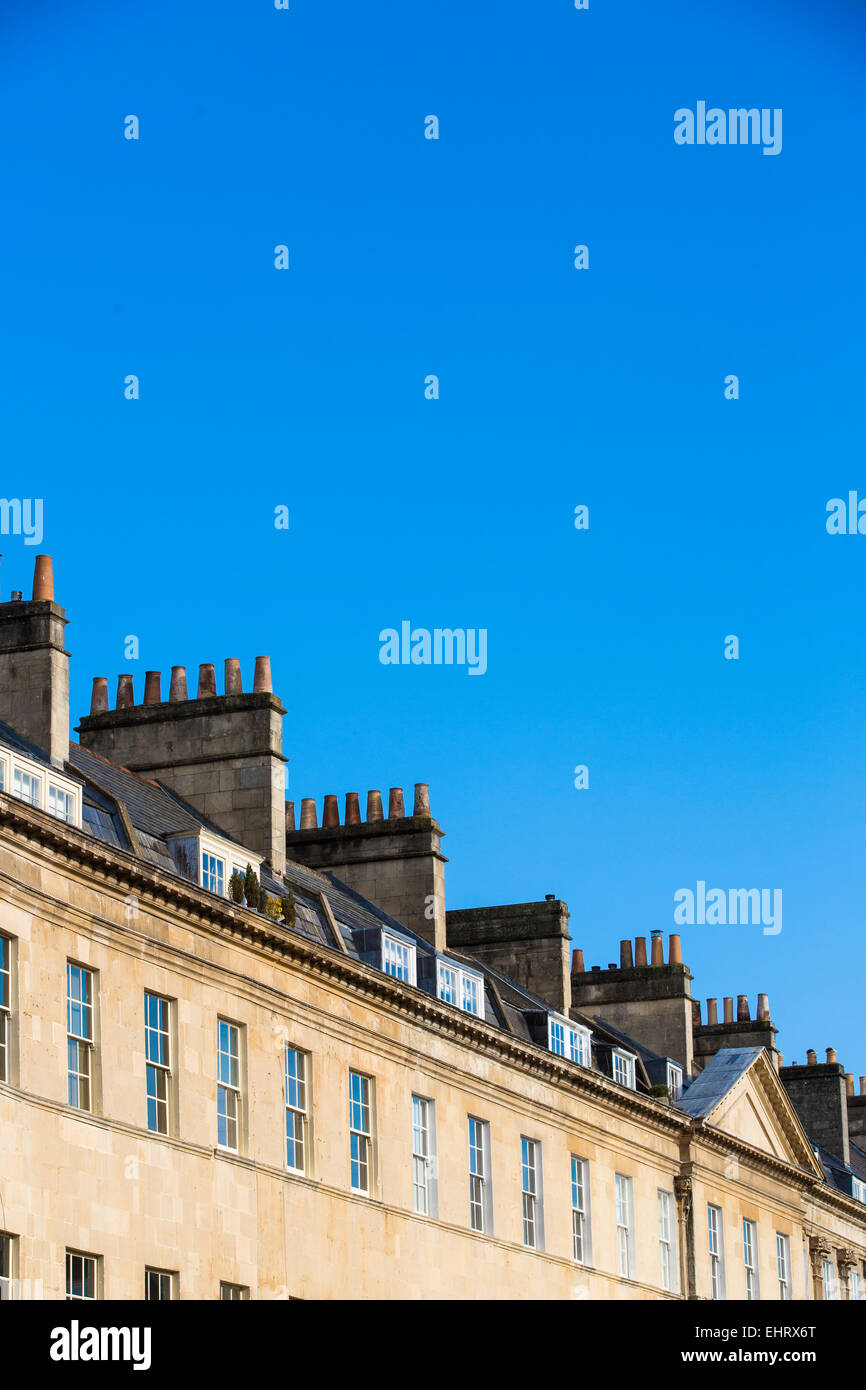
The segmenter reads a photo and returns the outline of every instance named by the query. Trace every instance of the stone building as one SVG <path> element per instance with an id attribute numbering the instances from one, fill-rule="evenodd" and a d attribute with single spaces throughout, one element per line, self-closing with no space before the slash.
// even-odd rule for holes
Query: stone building
<path id="1" fill-rule="evenodd" d="M 16 1298 L 242 1298 L 860 1299 L 866 1266 L 866 1096 L 834 1058 L 783 1068 L 766 1000 L 709 1003 L 703 1021 L 677 937 L 621 942 L 619 964 L 585 970 L 581 951 L 570 952 L 567 905 L 555 899 L 457 912 L 446 909 L 443 835 L 420 783 L 410 812 L 395 787 L 385 813 L 380 792 L 347 795 L 342 820 L 336 796 L 302 802 L 299 826 L 284 791 L 280 704 L 264 657 L 245 693 L 238 661 L 227 661 L 222 695 L 212 666 L 202 666 L 194 698 L 177 666 L 165 701 L 158 673 L 148 672 L 141 705 L 126 674 L 109 709 L 107 680 L 95 679 L 91 709 L 70 738 L 66 614 L 54 599 L 50 557 L 38 557 L 32 600 L 0 601 L 0 1296 Z"/>

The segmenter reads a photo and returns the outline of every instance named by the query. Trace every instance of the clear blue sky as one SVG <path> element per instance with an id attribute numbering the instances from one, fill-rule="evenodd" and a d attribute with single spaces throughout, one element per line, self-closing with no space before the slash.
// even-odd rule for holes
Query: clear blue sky
<path id="1" fill-rule="evenodd" d="M 826 500 L 866 486 L 863 451 L 865 16 L 861 3 L 743 0 L 721 6 L 597 0 L 580 13 L 566 0 L 442 0 L 437 4 L 294 0 L 286 13 L 264 0 L 38 6 L 7 0 L 2 13 L 2 495 L 45 498 L 45 540 L 68 615 L 75 714 L 87 711 L 91 676 L 133 670 L 140 700 L 145 670 L 241 656 L 247 681 L 257 652 L 271 653 L 295 798 L 425 781 L 447 837 L 449 906 L 564 897 L 589 965 L 617 959 L 619 937 L 673 928 L 673 892 L 686 885 L 782 888 L 784 931 L 766 938 L 757 927 L 683 927 L 683 948 L 700 996 L 767 992 L 788 1060 L 833 1044 L 847 1070 L 866 1072 L 862 1019 L 866 813 L 864 538 L 826 535 Z M 489 672 L 380 665 L 378 632 L 406 618 L 415 625 L 487 628 Z M 673 111 L 697 104 L 783 108 L 783 151 L 675 146 Z M 30 584 L 34 549 L 3 536 L 3 593 Z M 590 271 L 573 270 L 574 244 L 590 246 Z M 575 504 L 590 505 L 590 531 L 573 530 Z M 273 269 L 275 244 L 290 245 L 291 270 Z M 123 400 L 127 373 L 141 377 L 141 400 Z M 575 764 L 590 766 L 590 790 L 572 788 Z M 123 139 L 125 115 L 140 116 L 141 140 Z M 723 399 L 726 374 L 740 376 L 740 401 Z M 123 661 L 126 635 L 140 637 L 140 661 Z M 424 400 L 426 374 L 440 375 L 441 399 Z M 738 634 L 740 661 L 723 660 L 723 639 Z M 290 506 L 290 531 L 274 531 L 276 505 Z M 441 119 L 439 142 L 422 138 L 427 114 Z"/>

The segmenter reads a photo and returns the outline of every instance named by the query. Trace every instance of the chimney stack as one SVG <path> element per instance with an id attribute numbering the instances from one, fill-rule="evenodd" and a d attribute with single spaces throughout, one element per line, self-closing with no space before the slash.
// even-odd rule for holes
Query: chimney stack
<path id="1" fill-rule="evenodd" d="M 118 683 L 116 701 L 116 709 L 132 708 L 135 704 L 134 695 L 133 678 L 131 674 L 122 674 L 118 676 Z"/>
<path id="2" fill-rule="evenodd" d="M 153 705 L 161 703 L 161 671 L 147 671 L 145 678 L 144 705 Z M 95 712 L 91 709 L 91 713 Z"/>
<path id="3" fill-rule="evenodd" d="M 10 602 L 0 603 L 0 718 L 20 735 L 34 744 L 57 766 L 67 762 L 69 746 L 69 654 L 65 648 L 66 617 L 63 609 L 55 602 L 51 556 L 35 556 L 32 600 L 24 601 L 20 590 L 13 590 Z"/>
<path id="4" fill-rule="evenodd" d="M 436 949 L 444 952 L 446 919 L 444 892 L 444 857 L 440 850 L 442 830 L 430 814 L 427 783 L 416 783 L 415 788 L 415 815 L 406 817 L 402 788 L 391 788 L 387 821 L 383 817 L 381 791 L 373 789 L 367 793 L 367 819 L 362 823 L 358 792 L 345 793 L 345 822 L 340 826 L 338 798 L 330 793 L 325 797 L 321 828 L 316 825 L 314 800 L 303 800 L 300 829 L 287 832 L 286 851 L 289 858 L 321 872 L 332 872 L 352 889 L 432 943 Z"/>

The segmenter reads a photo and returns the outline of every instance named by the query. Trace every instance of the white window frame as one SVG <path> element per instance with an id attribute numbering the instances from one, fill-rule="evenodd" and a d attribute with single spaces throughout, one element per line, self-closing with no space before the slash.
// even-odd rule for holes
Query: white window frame
<path id="1" fill-rule="evenodd" d="M 374 1179 L 374 1079 L 367 1074 L 351 1069 L 349 1073 L 349 1131 L 350 1135 L 349 1160 L 350 1189 L 358 1195 L 369 1196 L 373 1193 Z M 356 1087 L 352 1085 L 354 1081 L 360 1084 Z"/>
<path id="2" fill-rule="evenodd" d="M 74 793 L 54 782 L 48 781 L 48 802 L 47 809 L 49 814 L 62 821 L 69 824 L 76 824 L 76 798 Z M 62 798 L 63 804 L 63 810 L 58 810 L 58 803 Z"/>
<path id="3" fill-rule="evenodd" d="M 548 1046 L 550 1051 L 555 1054 L 582 1066 L 589 1067 L 591 1058 L 590 1043 L 591 1035 L 590 1030 L 573 1024 L 562 1016 L 552 1014 L 548 1016 Z"/>
<path id="4" fill-rule="evenodd" d="M 848 1288 L 849 1301 L 862 1301 L 862 1277 L 859 1268 L 852 1266 L 849 1271 Z"/>
<path id="5" fill-rule="evenodd" d="M 145 1266 L 145 1301 L 168 1301 L 176 1298 L 176 1284 L 177 1276 L 176 1272 L 149 1266 Z M 152 1279 L 156 1281 L 158 1291 L 155 1300 L 151 1298 L 150 1291 Z M 168 1293 L 162 1292 L 167 1287 Z"/>
<path id="6" fill-rule="evenodd" d="M 617 1237 L 617 1267 L 620 1277 L 634 1278 L 634 1215 L 633 1180 L 631 1176 L 615 1172 L 616 1233 Z"/>
<path id="7" fill-rule="evenodd" d="M 757 1222 L 747 1218 L 743 1218 L 742 1226 L 743 1238 L 743 1250 L 746 1285 L 746 1301 L 758 1301 L 760 1297 L 758 1253 L 758 1235 Z"/>
<path id="8" fill-rule="evenodd" d="M 852 1196 L 858 1201 L 866 1203 L 866 1182 L 852 1175 Z"/>
<path id="9" fill-rule="evenodd" d="M 433 1217 L 438 1216 L 438 1196 L 435 1103 L 432 1099 L 413 1093 L 411 1099 L 413 1209 L 417 1214 Z"/>
<path id="10" fill-rule="evenodd" d="M 633 1090 L 636 1089 L 635 1068 L 635 1059 L 634 1055 L 615 1048 L 612 1053 L 612 1069 L 614 1081 Z"/>
<path id="11" fill-rule="evenodd" d="M 66 965 L 67 990 L 66 996 L 67 1046 L 67 1101 L 71 1108 L 93 1113 L 94 1107 L 94 1067 L 96 988 L 96 972 L 90 968 L 68 959 Z M 73 978 L 72 972 L 77 972 L 82 985 L 87 982 L 88 996 L 75 999 L 70 991 Z M 74 1013 L 79 1009 L 82 1031 L 76 1032 L 73 1027 Z M 71 1099 L 71 1086 L 75 1077 L 76 1100 Z M 74 1069 L 70 1066 L 73 1047 L 77 1064 Z M 81 1103 L 83 1082 L 86 1088 L 86 1104 Z"/>
<path id="12" fill-rule="evenodd" d="M 592 1265 L 590 1169 L 588 1160 L 572 1153 L 570 1159 L 571 1204 L 572 1218 L 572 1253 L 574 1261 L 587 1267 Z"/>
<path id="13" fill-rule="evenodd" d="M 0 1231 L 0 1301 L 8 1301 L 12 1299 L 15 1287 L 14 1265 L 15 1255 L 15 1238 L 8 1232 Z"/>
<path id="14" fill-rule="evenodd" d="M 285 1156 L 287 1171 L 306 1176 L 309 1160 L 308 1136 L 309 1126 L 309 1094 L 310 1077 L 309 1054 L 286 1041 L 284 1049 Z M 300 1148 L 301 1163 L 291 1162 L 289 1155 L 296 1159 L 298 1154 Z M 294 1059 L 294 1070 L 290 1072 L 290 1058 Z"/>
<path id="15" fill-rule="evenodd" d="M 172 1001 L 149 990 L 145 990 L 145 1037 L 146 1123 L 149 1133 L 169 1135 L 172 1131 Z M 155 1026 L 151 1023 L 150 1000 L 159 1006 Z M 158 1125 L 154 1128 L 150 1123 L 150 1105 L 152 1101 Z M 160 1115 L 164 1116 L 165 1128 L 159 1126 Z M 157 1055 L 150 1055 L 153 1049 Z M 153 1084 L 151 1095 L 151 1080 Z"/>
<path id="16" fill-rule="evenodd" d="M 10 1059 L 11 1049 L 12 985 L 12 964 L 13 940 L 4 933 L 0 933 L 0 1082 L 10 1083 L 11 1074 Z"/>
<path id="17" fill-rule="evenodd" d="M 68 1248 L 66 1248 L 66 1301 L 97 1301 L 100 1297 L 100 1256 Z M 85 1272 L 89 1269 L 91 1277 L 93 1290 L 92 1294 L 83 1293 L 79 1294 L 71 1293 L 70 1288 L 73 1279 L 76 1261 L 80 1261 L 82 1287 L 85 1287 Z"/>
<path id="18" fill-rule="evenodd" d="M 540 1141 L 521 1134 L 521 1182 L 523 1243 L 527 1248 L 544 1251 L 543 1188 L 542 1147 Z"/>
<path id="19" fill-rule="evenodd" d="M 790 1238 L 787 1234 L 776 1232 L 776 1246 L 777 1274 L 779 1289 L 780 1301 L 788 1301 L 792 1300 Z"/>
<path id="20" fill-rule="evenodd" d="M 492 1191 L 490 1167 L 491 1159 L 490 1126 L 488 1122 L 476 1116 L 468 1115 L 469 1161 L 470 1229 L 479 1234 L 492 1234 L 493 1224 Z"/>
<path id="21" fill-rule="evenodd" d="M 415 945 L 383 930 L 381 940 L 381 967 L 383 972 L 391 977 L 414 986 L 416 982 L 416 950 Z"/>
<path id="22" fill-rule="evenodd" d="M 13 762 L 12 769 L 12 776 L 11 791 L 13 797 L 42 810 L 43 798 L 43 777 L 32 768 Z M 25 778 L 29 784 L 29 793 L 24 791 L 24 784 Z"/>
<path id="23" fill-rule="evenodd" d="M 663 1290 L 674 1293 L 678 1291 L 678 1254 L 675 1202 L 673 1190 L 657 1189 L 658 1205 L 660 1286 Z"/>
<path id="24" fill-rule="evenodd" d="M 217 1022 L 217 1148 L 223 1151 L 237 1154 L 241 1152 L 243 1115 L 242 1060 L 242 1026 L 219 1015 Z M 225 1140 L 220 1139 L 221 1120 L 223 1123 Z M 234 1126 L 234 1144 L 229 1141 Z M 236 1052 L 232 1048 L 232 1042 L 236 1042 Z M 223 1046 L 224 1040 L 229 1046 Z"/>
<path id="25" fill-rule="evenodd" d="M 5 756 L 0 756 L 0 791 L 11 795 L 10 766 L 8 760 Z"/>
<path id="26" fill-rule="evenodd" d="M 824 1291 L 824 1301 L 837 1301 L 838 1296 L 837 1291 L 837 1282 L 835 1261 L 831 1258 L 825 1257 L 822 1262 L 822 1276 Z"/>
<path id="27" fill-rule="evenodd" d="M 671 1101 L 676 1102 L 682 1097 L 684 1076 L 683 1068 L 673 1062 L 668 1062 L 666 1074 L 667 1080 L 666 1082 L 668 1089 Z"/>
<path id="28" fill-rule="evenodd" d="M 485 1019 L 484 982 L 482 976 L 470 971 L 466 971 L 454 963 L 437 958 L 437 979 L 436 992 L 439 1000 L 481 1019 Z M 477 1004 L 477 1008 L 466 1007 L 471 1001 Z"/>
<path id="29" fill-rule="evenodd" d="M 226 895 L 227 890 L 226 875 L 226 860 L 209 848 L 200 847 L 201 885 L 204 889 L 222 897 Z"/>
<path id="30" fill-rule="evenodd" d="M 710 1293 L 713 1300 L 721 1301 L 725 1299 L 724 1223 L 722 1208 L 715 1204 L 708 1202 L 707 1217 L 708 1245 L 710 1265 Z"/>

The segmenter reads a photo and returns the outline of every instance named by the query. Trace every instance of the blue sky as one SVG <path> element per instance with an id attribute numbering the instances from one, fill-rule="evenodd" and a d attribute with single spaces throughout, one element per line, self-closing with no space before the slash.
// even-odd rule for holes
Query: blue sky
<path id="1" fill-rule="evenodd" d="M 74 712 L 86 712 L 92 675 L 133 671 L 140 700 L 145 670 L 209 661 L 271 653 L 295 798 L 429 780 L 433 810 L 445 829 L 450 907 L 564 897 L 588 964 L 618 959 L 618 939 L 673 928 L 673 892 L 696 884 L 783 889 L 783 932 L 765 937 L 758 926 L 682 928 L 697 996 L 767 992 L 788 1061 L 832 1044 L 847 1070 L 866 1073 L 862 1028 L 865 819 L 863 585 L 866 538 L 826 535 L 826 501 L 866 485 L 863 462 L 864 18 L 861 4 L 757 1 L 694 7 L 602 0 L 577 13 L 567 0 L 348 4 L 292 0 L 289 13 L 261 1 L 53 7 L 51 16 L 17 1 L 3 7 L 2 50 L 3 496 L 45 498 L 45 540 L 70 622 Z M 673 112 L 697 104 L 783 108 L 783 152 L 675 145 Z M 377 634 L 407 618 L 417 627 L 486 627 L 489 671 L 381 665 Z M 3 592 L 29 586 L 34 549 L 3 536 Z M 590 246 L 590 271 L 573 269 L 575 244 Z M 274 271 L 276 244 L 290 246 L 291 270 Z M 140 376 L 141 400 L 123 399 L 126 374 Z M 724 637 L 739 635 L 740 661 L 723 660 Z M 590 506 L 590 530 L 573 529 L 576 504 Z M 126 635 L 140 637 L 140 661 L 124 661 Z M 128 113 L 141 120 L 140 141 L 122 138 Z M 575 765 L 589 765 L 590 789 L 573 789 Z M 291 508 L 288 533 L 272 527 L 277 505 Z M 426 115 L 439 115 L 440 140 L 423 139 Z M 440 400 L 424 400 L 427 374 L 440 376 Z M 740 400 L 723 399 L 727 374 L 739 375 Z"/>

